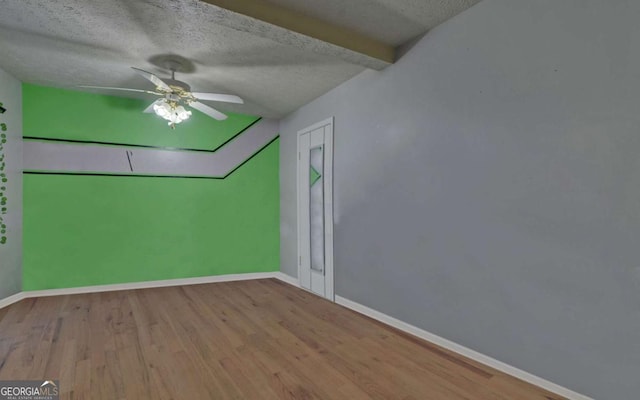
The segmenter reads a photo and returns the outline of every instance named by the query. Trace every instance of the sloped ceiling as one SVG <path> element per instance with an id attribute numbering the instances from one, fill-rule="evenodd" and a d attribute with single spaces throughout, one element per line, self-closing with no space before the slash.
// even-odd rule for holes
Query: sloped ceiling
<path id="1" fill-rule="evenodd" d="M 364 70 L 366 63 L 359 63 L 356 57 L 342 57 L 335 45 L 330 52 L 300 34 L 281 41 L 282 33 L 274 35 L 270 24 L 231 12 L 211 3 L 192 0 L 61 0 L 53 1 L 27 0 L 0 0 L 0 66 L 21 80 L 51 86 L 72 88 L 82 84 L 142 88 L 148 88 L 149 84 L 128 67 L 134 66 L 165 75 L 167 71 L 158 60 L 168 54 L 179 55 L 191 61 L 192 71 L 176 77 L 192 85 L 193 90 L 236 94 L 245 99 L 245 105 L 211 104 L 222 110 L 277 118 L 285 115 Z M 273 4 L 311 17 L 325 23 L 343 27 L 390 46 L 399 45 L 474 4 L 479 0 L 333 0 L 315 1 L 293 0 L 271 0 Z"/>

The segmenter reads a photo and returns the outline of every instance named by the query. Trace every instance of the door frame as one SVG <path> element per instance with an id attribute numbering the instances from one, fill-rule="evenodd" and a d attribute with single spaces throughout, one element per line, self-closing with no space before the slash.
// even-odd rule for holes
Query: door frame
<path id="1" fill-rule="evenodd" d="M 323 149 L 325 159 L 323 174 L 325 207 L 324 218 L 325 236 L 324 240 L 325 248 L 325 298 L 331 301 L 335 301 L 334 276 L 333 208 L 333 163 L 334 121 L 334 117 L 330 117 L 297 132 L 296 151 L 297 155 L 296 168 L 297 232 L 298 282 L 301 288 L 301 258 L 302 254 L 301 247 L 302 240 L 301 233 L 301 218 L 300 179 L 301 167 L 300 140 L 301 136 L 323 127 L 327 127 Z"/>

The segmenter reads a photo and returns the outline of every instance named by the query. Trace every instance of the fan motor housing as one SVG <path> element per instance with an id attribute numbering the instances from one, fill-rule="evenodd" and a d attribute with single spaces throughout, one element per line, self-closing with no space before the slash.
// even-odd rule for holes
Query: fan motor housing
<path id="1" fill-rule="evenodd" d="M 172 89 L 176 89 L 176 91 L 190 92 L 191 90 L 190 86 L 186 83 L 178 80 L 163 78 L 162 81 L 169 85 Z"/>

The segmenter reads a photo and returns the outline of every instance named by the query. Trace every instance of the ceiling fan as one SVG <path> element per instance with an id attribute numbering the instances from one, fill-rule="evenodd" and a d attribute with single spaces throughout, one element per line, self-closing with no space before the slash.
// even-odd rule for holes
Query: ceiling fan
<path id="1" fill-rule="evenodd" d="M 239 97 L 234 95 L 198 92 L 192 92 L 190 86 L 184 82 L 175 79 L 175 73 L 178 69 L 180 65 L 171 65 L 169 68 L 171 72 L 171 78 L 160 78 L 154 74 L 134 67 L 132 69 L 155 85 L 155 90 L 146 90 L 129 88 L 109 87 L 82 85 L 80 87 L 85 88 L 124 91 L 146 93 L 161 96 L 144 110 L 145 113 L 155 112 L 159 116 L 167 120 L 170 127 L 174 129 L 175 125 L 187 119 L 191 116 L 191 111 L 187 110 L 185 106 L 193 108 L 217 120 L 223 120 L 228 117 L 219 111 L 211 107 L 200 102 L 199 100 L 234 103 L 241 104 L 245 102 Z"/>

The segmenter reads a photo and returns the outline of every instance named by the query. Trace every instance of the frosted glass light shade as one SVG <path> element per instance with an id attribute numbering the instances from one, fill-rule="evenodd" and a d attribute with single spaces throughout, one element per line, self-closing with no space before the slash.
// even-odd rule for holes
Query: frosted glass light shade
<path id="1" fill-rule="evenodd" d="M 188 111 L 181 105 L 176 106 L 175 104 L 171 104 L 164 99 L 160 99 L 153 105 L 153 109 L 156 114 L 169 122 L 167 123 L 172 126 L 172 125 L 177 124 L 187 119 L 192 115 L 191 111 Z"/>

